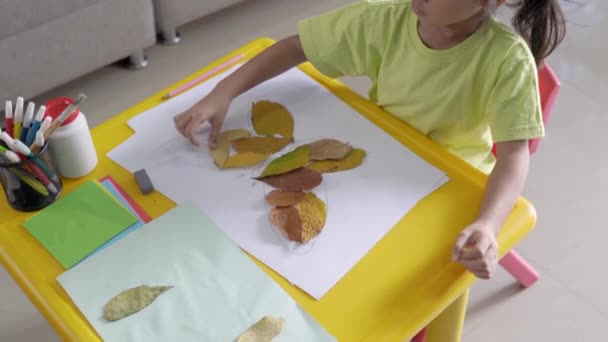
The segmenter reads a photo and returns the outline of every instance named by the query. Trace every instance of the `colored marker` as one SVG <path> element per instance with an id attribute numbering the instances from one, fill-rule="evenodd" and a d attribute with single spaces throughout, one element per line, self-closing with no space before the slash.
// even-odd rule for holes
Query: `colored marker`
<path id="1" fill-rule="evenodd" d="M 13 173 L 33 189 L 39 193 L 43 196 L 48 196 L 50 188 L 47 191 L 47 187 L 34 178 L 29 175 L 25 173 L 21 172 L 15 168 L 12 168 Z M 16 164 L 20 162 L 20 158 L 14 152 L 8 151 L 5 155 L 11 163 L 15 163 Z M 50 185 L 55 187 L 52 184 Z"/>
<path id="2" fill-rule="evenodd" d="M 43 132 L 39 131 L 36 133 L 36 137 L 34 143 L 30 148 L 31 152 L 37 155 L 45 144 L 45 141 Z"/>
<path id="3" fill-rule="evenodd" d="M 47 132 L 52 123 L 52 118 L 50 117 L 46 117 L 42 122 L 41 126 L 39 130 L 41 132 L 44 134 Z"/>
<path id="4" fill-rule="evenodd" d="M 32 123 L 26 138 L 25 145 L 30 146 L 33 144 L 37 134 L 38 130 L 39 130 L 46 111 L 46 106 L 42 105 L 43 106 L 40 106 L 33 122 Z"/>
<path id="5" fill-rule="evenodd" d="M 21 133 L 19 137 L 19 141 L 25 142 L 27 138 L 28 133 L 33 120 L 34 119 L 35 103 L 31 102 L 29 102 L 23 119 L 23 123 Z M 14 138 L 17 139 L 17 137 Z"/>
<path id="6" fill-rule="evenodd" d="M 17 141 L 19 140 L 16 140 L 10 137 L 6 132 L 2 132 L 1 134 L 0 132 L 0 140 L 3 140 L 11 151 L 15 154 L 17 155 L 21 162 L 22 161 L 26 161 L 28 157 L 24 154 L 20 152 L 20 150 L 17 146 Z M 34 168 L 38 169 L 39 168 L 34 165 L 24 165 L 23 167 L 29 172 L 30 172 L 35 175 L 37 173 L 32 169 Z"/>
<path id="7" fill-rule="evenodd" d="M 5 104 L 5 128 L 7 133 L 12 137 L 13 137 L 13 108 L 12 101 L 6 101 Z"/>
<path id="8" fill-rule="evenodd" d="M 14 114 L 14 121 L 13 123 L 14 127 L 12 137 L 16 139 L 20 138 L 21 128 L 22 130 L 23 112 L 24 101 L 23 97 L 19 97 L 16 102 L 16 104 Z"/>
<path id="9" fill-rule="evenodd" d="M 15 179 L 14 171 L 10 169 L 0 169 L 0 178 L 4 178 L 3 184 L 8 188 L 6 188 L 9 202 L 13 204 L 16 200 L 16 191 L 20 189 L 20 183 L 18 179 Z M 0 149 L 0 163 L 7 165 L 12 164 Z"/>
<path id="10" fill-rule="evenodd" d="M 0 140 L 4 141 L 9 149 L 13 151 L 15 151 L 14 143 L 14 139 L 13 138 L 9 136 L 7 132 L 0 132 Z"/>
<path id="11" fill-rule="evenodd" d="M 57 188 L 52 183 L 47 176 L 53 174 L 43 162 L 33 154 L 29 148 L 21 141 L 15 140 L 15 145 L 19 152 L 24 155 L 32 159 L 35 165 L 30 165 L 33 172 L 40 181 L 54 194 L 58 192 Z"/>
<path id="12" fill-rule="evenodd" d="M 85 101 L 87 97 L 83 94 L 80 94 L 78 98 L 75 101 L 65 108 L 63 112 L 54 120 L 49 128 L 45 133 L 45 139 L 49 140 L 48 139 L 51 134 L 59 127 L 63 124 L 63 123 L 74 111 L 81 103 Z"/>

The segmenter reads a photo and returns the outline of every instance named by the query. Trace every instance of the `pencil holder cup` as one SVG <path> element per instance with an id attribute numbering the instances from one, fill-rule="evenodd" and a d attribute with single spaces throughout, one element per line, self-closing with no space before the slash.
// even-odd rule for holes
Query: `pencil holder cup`
<path id="1" fill-rule="evenodd" d="M 48 151 L 47 144 L 36 155 L 19 163 L 12 163 L 0 153 L 0 183 L 3 189 L 8 202 L 11 207 L 18 211 L 28 212 L 42 209 L 55 202 L 60 195 L 63 188 L 63 185 L 52 162 Z"/>

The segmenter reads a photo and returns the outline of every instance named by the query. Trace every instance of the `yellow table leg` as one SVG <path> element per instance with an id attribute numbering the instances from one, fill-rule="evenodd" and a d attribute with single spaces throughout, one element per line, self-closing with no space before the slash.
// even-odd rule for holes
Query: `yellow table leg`
<path id="1" fill-rule="evenodd" d="M 460 342 L 462 334 L 468 299 L 470 290 L 468 290 L 453 303 L 432 322 L 427 328 L 427 342 Z"/>

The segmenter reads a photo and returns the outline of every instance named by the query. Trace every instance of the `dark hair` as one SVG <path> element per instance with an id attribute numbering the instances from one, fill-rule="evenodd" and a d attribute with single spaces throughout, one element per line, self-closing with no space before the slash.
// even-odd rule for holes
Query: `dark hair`
<path id="1" fill-rule="evenodd" d="M 539 64 L 555 50 L 565 37 L 566 32 L 565 17 L 558 0 L 519 0 L 508 5 L 518 9 L 512 21 L 513 26 L 518 33 L 522 35 L 529 45 L 537 64 Z"/>

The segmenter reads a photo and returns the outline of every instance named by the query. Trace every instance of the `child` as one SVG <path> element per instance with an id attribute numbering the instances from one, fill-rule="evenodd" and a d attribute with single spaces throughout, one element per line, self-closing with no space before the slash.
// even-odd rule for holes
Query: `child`
<path id="1" fill-rule="evenodd" d="M 369 95 L 372 101 L 472 165 L 490 175 L 482 206 L 477 219 L 459 235 L 453 249 L 453 257 L 479 278 L 490 279 L 498 264 L 498 247 L 495 237 L 520 194 L 527 176 L 529 162 L 528 139 L 544 136 L 537 78 L 537 66 L 559 45 L 565 33 L 563 14 L 557 0 L 519 0 L 513 23 L 520 36 L 493 18 L 493 11 L 506 0 L 368 0 L 355 3 L 317 17 L 306 19 L 299 24 L 299 34 L 282 40 L 254 58 L 224 80 L 207 96 L 187 111 L 174 117 L 176 128 L 195 145 L 199 145 L 197 134 L 202 124 L 210 123 L 209 146 L 213 148 L 231 101 L 244 92 L 306 61 L 310 61 L 317 69 L 331 77 L 363 75 L 369 76 L 373 82 Z M 497 160 L 491 152 L 493 143 L 497 143 Z"/>

